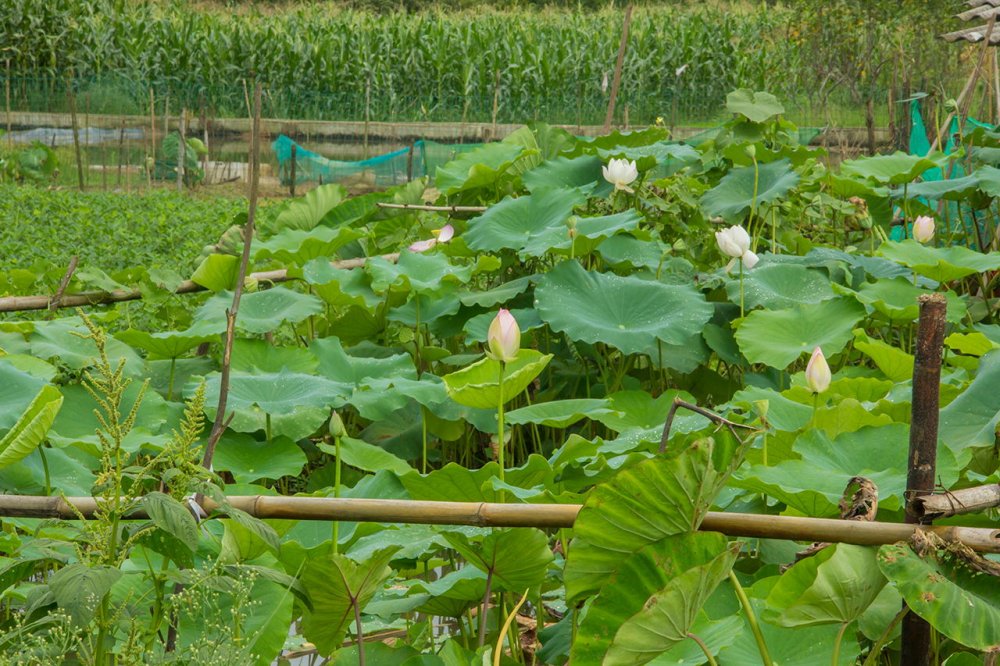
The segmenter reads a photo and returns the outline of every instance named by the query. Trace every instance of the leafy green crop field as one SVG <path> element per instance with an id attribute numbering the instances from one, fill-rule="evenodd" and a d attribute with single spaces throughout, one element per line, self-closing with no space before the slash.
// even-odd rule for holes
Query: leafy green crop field
<path id="1" fill-rule="evenodd" d="M 156 268 L 171 268 L 186 272 L 191 270 L 205 245 L 214 244 L 228 227 L 233 216 L 246 209 L 246 200 L 212 197 L 199 198 L 164 189 L 138 194 L 92 192 L 82 193 L 71 189 L 52 190 L 0 183 L 0 255 L 6 268 L 23 267 L 40 262 L 65 266 L 73 255 L 77 255 L 81 265 L 114 271 L 140 265 Z"/>
<path id="2" fill-rule="evenodd" d="M 973 549 L 997 552 L 995 516 L 981 512 L 953 518 L 968 531 L 899 540 L 905 513 L 911 419 L 937 423 L 934 483 L 951 492 L 998 481 L 996 426 L 1000 416 L 1000 254 L 997 250 L 1000 132 L 974 129 L 955 153 L 878 155 L 827 166 L 823 150 L 803 146 L 775 96 L 742 90 L 727 95 L 725 125 L 697 147 L 672 143 L 663 127 L 584 140 L 546 124 L 533 124 L 445 163 L 434 177 L 353 198 L 333 183 L 267 209 L 252 237 L 240 239 L 241 201 L 191 201 L 162 192 L 135 199 L 3 187 L 5 257 L 28 250 L 57 281 L 62 260 L 75 251 L 110 272 L 77 274 L 68 291 L 139 289 L 142 301 L 3 315 L 0 333 L 0 663 L 272 665 L 280 656 L 336 664 L 736 665 L 831 666 L 983 663 L 1000 643 L 996 562 Z M 915 358 L 921 301 L 939 309 L 944 353 Z M 913 405 L 914 383 L 940 360 L 939 406 Z M 175 295 L 153 262 L 176 256 L 173 273 L 205 287 L 201 295 Z M 924 648 L 901 623 L 903 603 L 931 628 Z M 379 203 L 420 204 L 432 184 L 440 209 L 384 208 Z M 26 271 L 18 260 L 0 285 L 11 293 Z M 227 229 L 225 241 L 192 265 L 200 249 Z M 832 519 L 834 536 L 809 531 L 819 518 Z M 241 276 L 239 255 L 246 247 L 254 276 Z M 69 497 L 90 521 L 55 501 Z"/>

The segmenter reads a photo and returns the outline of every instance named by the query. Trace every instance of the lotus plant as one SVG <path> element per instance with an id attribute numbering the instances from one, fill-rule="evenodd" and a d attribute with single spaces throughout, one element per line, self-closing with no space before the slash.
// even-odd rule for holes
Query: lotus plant
<path id="1" fill-rule="evenodd" d="M 805 371 L 805 377 L 808 388 L 815 394 L 823 393 L 828 389 L 831 383 L 832 377 L 830 368 L 826 360 L 821 348 L 817 346 L 813 351 Z"/>
<path id="2" fill-rule="evenodd" d="M 744 315 L 744 292 L 743 275 L 744 265 L 747 269 L 751 269 L 759 262 L 759 257 L 750 249 L 751 239 L 748 233 L 742 226 L 735 225 L 715 234 L 718 245 L 723 254 L 732 258 L 726 268 L 727 272 L 731 271 L 734 265 L 738 262 L 740 269 L 740 307 L 741 319 Z"/>
<path id="3" fill-rule="evenodd" d="M 931 241 L 935 234 L 935 224 L 934 219 L 928 216 L 918 216 L 914 222 L 912 228 L 913 238 L 919 242 L 925 244 Z"/>
<path id="4" fill-rule="evenodd" d="M 497 411 L 498 435 L 496 454 L 500 469 L 500 480 L 504 480 L 504 460 L 505 456 L 504 429 L 504 377 L 507 363 L 516 359 L 520 348 L 520 330 L 517 322 L 507 309 L 500 309 L 489 327 L 487 336 L 488 356 L 499 362 L 500 366 L 499 381 L 499 398 Z"/>
<path id="5" fill-rule="evenodd" d="M 454 235 L 454 228 L 449 224 L 441 228 L 432 231 L 433 238 L 415 242 L 408 247 L 411 252 L 420 253 L 425 252 L 440 243 L 446 243 L 452 239 Z"/>
<path id="6" fill-rule="evenodd" d="M 634 194 L 634 190 L 629 186 L 638 178 L 638 171 L 635 161 L 631 161 L 624 159 L 611 159 L 607 165 L 602 167 L 603 175 L 608 182 L 614 185 L 616 191 L 623 191 Z"/>

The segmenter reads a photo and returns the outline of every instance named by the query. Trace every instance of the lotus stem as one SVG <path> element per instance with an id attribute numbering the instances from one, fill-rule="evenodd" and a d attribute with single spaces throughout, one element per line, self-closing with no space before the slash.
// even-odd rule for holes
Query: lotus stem
<path id="1" fill-rule="evenodd" d="M 744 300 L 744 263 L 742 258 L 738 258 L 739 266 L 739 273 L 740 295 L 740 318 L 742 319 L 745 313 Z"/>
<path id="2" fill-rule="evenodd" d="M 505 452 L 504 429 L 504 378 L 506 366 L 506 362 L 500 361 L 499 385 L 499 395 L 497 413 L 498 427 L 497 459 L 499 466 L 499 476 L 501 483 L 505 482 Z M 504 496 L 502 490 L 499 496 L 502 503 Z"/>
<path id="3" fill-rule="evenodd" d="M 845 621 L 841 626 L 834 643 L 831 662 L 832 666 L 838 666 L 840 659 L 840 655 L 843 638 L 846 630 L 850 623 Z"/>
<path id="4" fill-rule="evenodd" d="M 335 454 L 336 458 L 335 465 L 335 474 L 334 497 L 339 498 L 340 494 L 341 472 L 342 465 L 341 458 L 341 437 L 338 436 L 334 438 L 335 444 Z M 333 521 L 332 534 L 332 549 L 334 554 L 338 554 L 339 548 L 339 521 Z"/>
<path id="5" fill-rule="evenodd" d="M 754 635 L 762 661 L 763 666 L 774 666 L 770 656 L 754 611 L 748 598 L 743 588 L 735 574 L 731 569 L 729 575 L 729 579 L 745 613 L 747 621 Z"/>
<path id="6" fill-rule="evenodd" d="M 713 654 L 706 644 L 695 634 L 691 632 L 688 632 L 687 637 L 694 641 L 697 644 L 704 654 L 708 662 L 709 666 L 718 666 Z"/>

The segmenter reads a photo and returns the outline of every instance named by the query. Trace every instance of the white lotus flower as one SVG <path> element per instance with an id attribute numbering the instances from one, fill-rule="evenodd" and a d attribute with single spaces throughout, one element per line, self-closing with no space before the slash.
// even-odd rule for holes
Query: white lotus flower
<path id="1" fill-rule="evenodd" d="M 736 225 L 715 233 L 718 245 L 723 254 L 732 258 L 726 270 L 731 271 L 737 260 L 742 260 L 744 266 L 748 269 L 752 269 L 759 261 L 759 257 L 750 250 L 751 239 L 748 233 L 742 226 Z"/>
<path id="2" fill-rule="evenodd" d="M 635 161 L 631 161 L 624 159 L 611 159 L 608 165 L 602 167 L 603 175 L 606 180 L 614 185 L 616 190 L 623 190 L 632 194 L 633 190 L 628 186 L 638 178 L 638 171 Z"/>
<path id="3" fill-rule="evenodd" d="M 914 239 L 921 243 L 926 243 L 933 239 L 935 232 L 935 224 L 934 219 L 928 216 L 918 216 L 913 224 L 912 231 Z"/>

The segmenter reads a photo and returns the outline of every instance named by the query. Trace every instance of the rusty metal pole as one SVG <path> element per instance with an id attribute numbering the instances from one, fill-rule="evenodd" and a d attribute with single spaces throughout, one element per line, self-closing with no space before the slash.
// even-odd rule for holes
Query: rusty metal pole
<path id="1" fill-rule="evenodd" d="M 924 294 L 918 298 L 919 316 L 912 387 L 911 418 L 906 496 L 906 523 L 919 524 L 923 522 L 918 513 L 913 510 L 913 500 L 934 490 L 938 433 L 940 377 L 946 312 L 946 299 L 941 293 Z M 901 663 L 910 666 L 931 666 L 931 626 L 912 611 L 903 618 Z"/>

